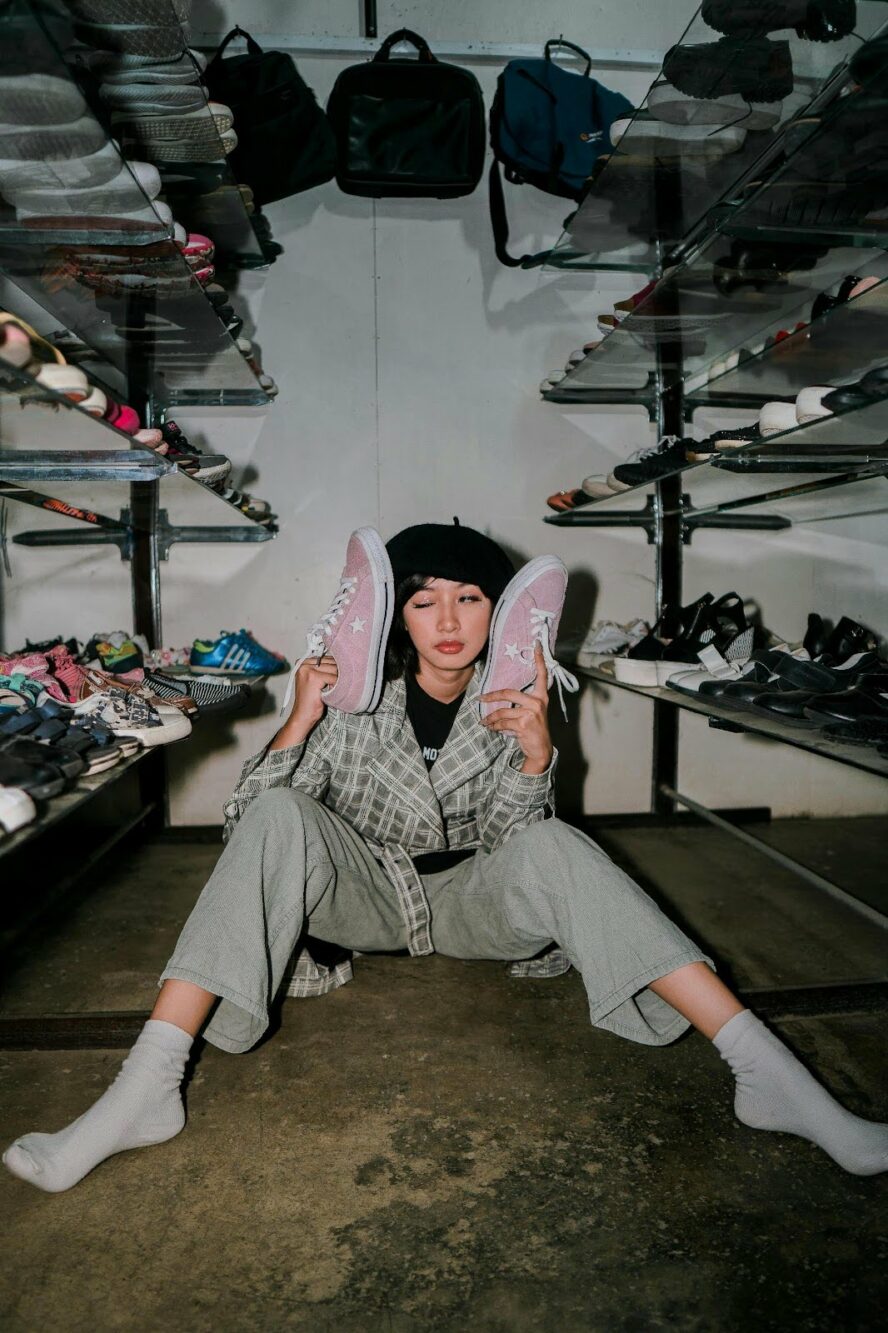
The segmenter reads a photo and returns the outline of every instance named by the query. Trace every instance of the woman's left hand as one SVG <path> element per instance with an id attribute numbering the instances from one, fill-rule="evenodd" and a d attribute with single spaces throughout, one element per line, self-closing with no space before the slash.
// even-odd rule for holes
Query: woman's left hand
<path id="1" fill-rule="evenodd" d="M 515 735 L 526 761 L 521 771 L 527 773 L 544 773 L 550 764 L 554 752 L 549 732 L 547 715 L 548 703 L 547 670 L 541 646 L 537 643 L 535 647 L 536 678 L 531 691 L 504 690 L 496 691 L 480 696 L 484 703 L 499 701 L 513 703 L 517 707 L 501 709 L 488 715 L 481 723 L 492 731 L 509 732 Z"/>

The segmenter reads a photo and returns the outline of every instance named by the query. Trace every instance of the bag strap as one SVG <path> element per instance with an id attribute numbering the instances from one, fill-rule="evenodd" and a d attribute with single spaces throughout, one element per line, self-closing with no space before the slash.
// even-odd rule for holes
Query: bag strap
<path id="1" fill-rule="evenodd" d="M 509 267 L 532 268 L 542 266 L 549 257 L 550 251 L 524 255 L 517 259 L 508 253 L 509 232 L 503 188 L 499 170 L 499 162 L 495 157 L 491 164 L 489 176 L 489 209 L 496 256 L 501 263 Z"/>
<path id="2" fill-rule="evenodd" d="M 544 54 L 546 61 L 552 61 L 551 48 L 564 48 L 569 49 L 586 61 L 586 67 L 582 77 L 588 77 L 590 73 L 592 61 L 590 56 L 584 49 L 573 43 L 563 38 L 551 39 L 545 43 Z"/>
<path id="3" fill-rule="evenodd" d="M 438 63 L 426 40 L 408 28 L 401 28 L 388 37 L 373 58 L 374 62 L 385 62 L 390 59 L 392 48 L 402 42 L 408 42 L 415 46 L 419 53 L 419 62 L 424 63 Z"/>
<path id="4" fill-rule="evenodd" d="M 220 61 L 229 42 L 238 37 L 245 38 L 249 55 L 261 55 L 263 50 L 250 34 L 236 25 L 224 38 L 210 61 L 207 68 Z"/>

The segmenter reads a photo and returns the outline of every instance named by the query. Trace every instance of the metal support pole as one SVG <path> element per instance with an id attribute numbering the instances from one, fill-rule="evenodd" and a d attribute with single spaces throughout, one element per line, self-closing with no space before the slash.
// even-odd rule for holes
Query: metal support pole
<path id="1" fill-rule="evenodd" d="M 133 622 L 135 632 L 144 635 L 151 649 L 162 647 L 159 523 L 159 482 L 132 482 L 130 488 L 131 566 Z M 139 766 L 138 779 L 142 808 L 152 807 L 151 831 L 164 827 L 168 822 L 168 786 L 166 760 L 161 746 Z M 154 424 L 155 414 L 150 389 L 149 370 L 140 352 L 128 368 L 128 389 L 131 401 L 146 428 Z M 156 311 L 156 297 L 149 302 L 144 296 L 127 301 L 127 323 L 130 328 L 145 328 L 145 316 Z"/>
<path id="2" fill-rule="evenodd" d="M 888 928 L 888 917 L 868 905 L 806 866 L 771 846 L 747 831 L 729 822 L 702 805 L 671 787 L 665 787 L 664 794 L 667 798 L 684 806 L 701 818 L 755 849 L 773 861 L 825 892 L 831 897 L 882 928 Z"/>

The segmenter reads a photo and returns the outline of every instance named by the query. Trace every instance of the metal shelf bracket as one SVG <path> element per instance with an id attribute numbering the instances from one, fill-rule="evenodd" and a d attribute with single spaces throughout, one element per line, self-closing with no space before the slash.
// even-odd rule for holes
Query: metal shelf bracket
<path id="1" fill-rule="evenodd" d="M 203 525 L 178 526 L 169 524 L 167 511 L 159 510 L 156 531 L 156 539 L 159 560 L 167 560 L 172 546 L 176 543 L 255 543 L 271 540 L 276 534 L 256 524 L 249 526 Z M 130 509 L 122 509 L 120 516 L 120 529 L 70 530 L 36 530 L 19 533 L 13 537 L 14 543 L 32 547 L 55 547 L 115 544 L 120 551 L 121 559 L 127 561 L 132 559 L 135 529 L 132 524 Z"/>

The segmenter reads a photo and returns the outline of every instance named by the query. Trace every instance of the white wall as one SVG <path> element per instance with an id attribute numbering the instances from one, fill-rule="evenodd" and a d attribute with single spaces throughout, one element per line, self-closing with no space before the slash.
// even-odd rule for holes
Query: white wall
<path id="1" fill-rule="evenodd" d="M 628 530 L 570 531 L 542 525 L 546 496 L 610 465 L 653 437 L 645 416 L 634 409 L 559 408 L 538 399 L 538 380 L 596 332 L 595 315 L 642 283 L 630 275 L 581 275 L 505 270 L 494 260 L 483 185 L 470 198 L 449 202 L 349 199 L 331 184 L 266 209 L 284 254 L 266 275 L 243 274 L 234 299 L 251 314 L 267 367 L 282 389 L 271 410 L 176 415 L 197 441 L 231 454 L 237 483 L 272 500 L 282 522 L 279 538 L 263 547 L 175 547 L 164 570 L 164 638 L 173 645 L 244 624 L 292 659 L 301 653 L 305 628 L 324 610 L 335 589 L 348 533 L 370 523 L 386 537 L 410 522 L 460 519 L 492 534 L 520 561 L 551 550 L 563 558 L 572 574 L 564 625 L 583 628 L 602 616 L 623 621 L 653 611 L 653 555 L 642 534 Z M 761 601 L 768 624 L 792 637 L 802 634 L 808 610 L 854 615 L 878 626 L 888 624 L 879 540 L 882 519 L 814 525 L 778 535 L 701 533 L 687 553 L 686 592 L 738 590 Z M 682 719 L 680 789 L 712 805 L 770 804 L 777 814 L 860 812 L 886 809 L 886 786 L 879 780 L 775 744 L 708 731 L 699 718 Z M 553 705 L 553 729 L 562 754 L 561 805 L 601 812 L 647 809 L 650 777 L 650 704 L 625 692 L 585 690 L 565 730 Z M 124 570 L 110 551 L 89 562 L 13 548 L 16 578 L 7 592 L 7 640 L 59 631 L 80 635 L 124 624 L 125 597 L 114 600 Z M 170 751 L 174 823 L 214 823 L 244 759 L 273 732 L 284 680 L 269 690 L 263 711 L 226 728 L 208 723 L 194 742 Z M 593 47 L 654 45 L 658 5 L 565 5 L 552 21 L 526 6 L 478 6 L 485 23 L 478 39 L 533 41 L 558 30 Z M 515 247 L 541 247 L 555 238 L 567 209 L 562 202 L 525 189 L 509 191 Z M 459 37 L 471 7 L 380 6 L 381 33 L 404 21 L 431 36 Z M 291 6 L 266 4 L 228 13 L 258 33 L 287 31 Z M 341 63 L 329 58 L 299 59 L 302 74 L 324 102 Z M 643 72 L 608 72 L 604 81 L 638 99 L 647 89 Z M 474 66 L 489 105 L 497 67 Z M 668 46 L 678 26 L 670 5 L 671 23 L 659 46 Z M 212 4 L 218 20 L 205 26 L 224 30 L 230 21 Z M 348 34 L 358 31 L 350 4 Z M 120 607 L 117 625 L 103 620 Z"/>

